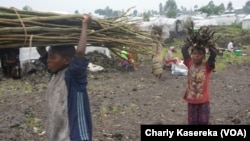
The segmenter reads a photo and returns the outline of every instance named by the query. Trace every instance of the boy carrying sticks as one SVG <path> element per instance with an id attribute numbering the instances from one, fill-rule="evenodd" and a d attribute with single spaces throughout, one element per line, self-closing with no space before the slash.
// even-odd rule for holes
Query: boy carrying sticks
<path id="1" fill-rule="evenodd" d="M 89 100 L 86 87 L 87 85 L 87 74 L 88 60 L 84 57 L 86 48 L 87 38 L 87 27 L 91 20 L 89 16 L 84 14 L 83 16 L 81 34 L 78 43 L 77 49 L 73 46 L 53 46 L 49 48 L 48 52 L 42 47 L 37 48 L 38 52 L 41 56 L 40 60 L 43 60 L 47 65 L 48 69 L 51 74 L 51 78 L 49 82 L 47 87 L 46 98 L 46 118 L 45 127 L 48 141 L 92 141 L 92 124 L 90 108 Z"/>
<path id="2" fill-rule="evenodd" d="M 193 29 L 189 30 L 189 36 L 186 42 L 182 48 L 182 52 L 184 59 L 184 64 L 188 67 L 188 72 L 187 87 L 185 92 L 184 99 L 188 104 L 188 124 L 192 124 L 205 125 L 209 124 L 210 108 L 210 89 L 209 91 L 210 83 L 210 75 L 212 71 L 215 67 L 215 61 L 217 49 L 215 47 L 214 40 L 212 40 L 214 32 L 213 32 L 207 27 L 200 28 L 199 33 L 193 33 Z M 207 61 L 205 61 L 206 49 L 207 47 L 210 51 L 210 55 Z M 191 56 L 188 50 L 192 46 L 191 52 Z"/>

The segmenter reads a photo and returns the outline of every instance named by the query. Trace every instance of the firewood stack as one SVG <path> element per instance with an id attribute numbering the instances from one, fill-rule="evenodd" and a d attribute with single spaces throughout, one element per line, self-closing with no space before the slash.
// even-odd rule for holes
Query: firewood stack
<path id="1" fill-rule="evenodd" d="M 188 35 L 186 39 L 192 47 L 197 47 L 206 48 L 214 50 L 217 54 L 220 54 L 219 48 L 217 46 L 216 41 L 220 38 L 214 36 L 216 32 L 212 28 L 207 26 L 203 26 L 198 29 L 194 29 L 194 24 L 192 21 L 190 29 L 189 27 L 188 30 Z"/>
<path id="2" fill-rule="evenodd" d="M 19 10 L 15 8 L 10 8 L 0 7 L 0 48 L 9 48 L 32 47 L 48 46 L 59 45 L 77 45 L 80 34 L 81 28 L 81 24 L 83 16 L 80 14 L 63 14 L 48 12 L 31 11 L 27 11 Z M 87 41 L 89 46 L 100 46 L 109 48 L 112 52 L 119 56 L 120 52 L 125 45 L 127 51 L 143 54 L 151 54 L 151 46 L 154 41 L 150 36 L 150 33 L 143 31 L 138 28 L 138 21 L 128 21 L 125 13 L 119 17 L 107 19 L 92 19 L 92 21 L 89 25 L 87 31 L 88 37 Z"/>

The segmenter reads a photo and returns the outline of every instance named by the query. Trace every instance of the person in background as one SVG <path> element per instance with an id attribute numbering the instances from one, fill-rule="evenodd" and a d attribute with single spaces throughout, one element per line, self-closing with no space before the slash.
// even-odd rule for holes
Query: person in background
<path id="1" fill-rule="evenodd" d="M 128 67 L 129 63 L 130 64 L 134 67 L 133 68 L 135 71 L 138 70 L 137 67 L 135 60 L 131 52 L 125 51 L 127 50 L 122 50 L 121 53 L 121 58 L 122 58 L 121 62 L 120 62 L 122 67 Z M 122 48 L 125 49 L 125 47 Z"/>
<path id="2" fill-rule="evenodd" d="M 128 60 L 128 55 L 127 57 L 128 53 L 126 50 L 122 50 L 120 55 L 121 57 L 120 63 L 121 67 L 128 67 L 129 64 L 127 60 Z M 122 48 L 125 49 L 125 47 Z"/>
<path id="3" fill-rule="evenodd" d="M 130 64 L 132 64 L 134 70 L 137 71 L 138 70 L 135 59 L 134 58 L 131 52 L 128 52 L 128 60 Z"/>
<path id="4" fill-rule="evenodd" d="M 178 57 L 174 57 L 174 55 L 173 55 L 176 51 L 175 47 L 173 46 L 172 46 L 169 48 L 164 60 L 164 68 L 168 68 L 170 70 L 173 63 L 175 64 L 179 62 L 179 58 Z"/>
<path id="5" fill-rule="evenodd" d="M 153 47 L 152 51 L 153 49 L 152 60 L 152 72 L 156 78 L 161 79 L 162 77 L 163 70 L 162 59 L 162 46 L 161 42 L 163 31 L 162 32 L 162 27 L 158 26 L 154 26 L 151 33 L 153 38 L 154 39 L 158 41 L 155 45 L 151 46 Z"/>
<path id="6" fill-rule="evenodd" d="M 91 16 L 84 14 L 83 16 L 81 32 L 77 47 L 65 45 L 51 46 L 47 52 L 45 47 L 37 47 L 37 52 L 41 55 L 40 59 L 43 63 L 47 63 L 47 67 L 51 73 L 50 80 L 47 87 L 46 96 L 46 116 L 45 127 L 48 141 L 92 141 L 92 121 L 89 100 L 87 90 L 87 70 L 89 62 L 85 57 L 85 53 L 87 40 L 87 27 L 91 20 Z"/>
<path id="7" fill-rule="evenodd" d="M 19 55 L 20 53 L 19 48 L 3 48 L 1 49 L 0 50 L 0 57 L 2 70 L 4 75 L 7 77 L 15 79 L 20 79 L 21 77 L 21 71 Z"/>
<path id="8" fill-rule="evenodd" d="M 211 72 L 215 69 L 215 62 L 216 54 L 214 50 L 210 48 L 209 47 L 210 55 L 207 61 L 205 61 L 205 58 L 206 52 L 204 47 L 193 47 L 191 51 L 191 55 L 190 55 L 188 50 L 191 44 L 187 42 L 183 45 L 182 49 L 182 53 L 184 60 L 184 64 L 187 66 L 188 70 L 187 83 L 187 87 L 184 95 L 184 99 L 188 104 L 188 124 L 192 124 L 205 125 L 209 124 L 210 108 L 210 76 Z"/>
<path id="9" fill-rule="evenodd" d="M 234 42 L 232 39 L 228 44 L 227 46 L 227 50 L 231 52 L 234 52 L 234 44 L 233 46 Z"/>

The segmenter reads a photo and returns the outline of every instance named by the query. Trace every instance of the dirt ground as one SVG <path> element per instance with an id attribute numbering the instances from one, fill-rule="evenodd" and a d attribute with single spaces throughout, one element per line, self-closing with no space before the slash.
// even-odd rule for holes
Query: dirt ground
<path id="1" fill-rule="evenodd" d="M 172 75 L 170 71 L 165 70 L 163 76 L 163 80 L 157 80 L 151 73 L 151 68 L 150 63 L 143 63 L 139 65 L 139 71 L 106 71 L 99 73 L 89 73 L 88 89 L 91 106 L 93 121 L 93 141 L 140 141 L 140 124 L 187 124 L 187 105 L 183 99 L 183 96 L 186 84 L 186 76 L 182 76 Z M 37 73 L 23 78 L 20 80 L 0 80 L 1 93 L 0 102 L 0 141 L 41 141 L 45 140 L 45 135 L 42 129 L 45 117 L 44 110 L 44 101 L 46 86 L 49 77 L 44 73 Z M 250 124 L 250 82 L 249 78 L 250 74 L 250 62 L 246 62 L 242 64 L 229 64 L 228 68 L 220 72 L 213 72 L 211 76 L 211 124 Z"/>

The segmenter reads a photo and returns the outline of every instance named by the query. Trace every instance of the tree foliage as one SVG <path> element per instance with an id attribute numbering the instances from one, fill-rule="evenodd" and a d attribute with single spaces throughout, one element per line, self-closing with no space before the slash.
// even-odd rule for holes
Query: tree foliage
<path id="1" fill-rule="evenodd" d="M 212 2 L 214 1 L 210 1 L 206 6 L 204 6 L 197 10 L 198 11 L 204 13 L 205 13 L 209 16 L 210 15 L 218 15 L 225 11 L 225 8 L 223 3 L 218 6 L 217 6 Z"/>
<path id="2" fill-rule="evenodd" d="M 149 21 L 150 19 L 150 11 L 146 12 L 144 12 L 143 15 L 143 21 Z"/>
<path id="3" fill-rule="evenodd" d="M 164 12 L 162 3 L 160 3 L 159 6 L 159 14 L 162 15 L 163 15 L 163 11 Z"/>
<path id="4" fill-rule="evenodd" d="M 133 12 L 133 16 L 137 16 L 138 12 L 139 11 L 135 10 Z"/>
<path id="5" fill-rule="evenodd" d="M 80 14 L 78 10 L 75 10 L 75 14 Z"/>
<path id="6" fill-rule="evenodd" d="M 134 16 L 143 16 L 145 20 L 149 19 L 151 17 L 149 16 L 160 15 L 165 16 L 169 18 L 176 18 L 178 14 L 192 14 L 196 11 L 207 14 L 207 16 L 212 15 L 217 15 L 221 14 L 227 10 L 232 12 L 232 10 L 234 10 L 232 2 L 229 2 L 225 7 L 224 3 L 222 3 L 218 6 L 215 5 L 213 1 L 214 0 L 210 0 L 208 4 L 207 5 L 202 7 L 198 7 L 198 5 L 194 4 L 193 9 L 188 9 L 184 6 L 181 6 L 179 10 L 177 7 L 177 4 L 175 0 L 166 0 L 165 3 L 159 3 L 159 9 L 157 10 L 149 10 L 146 12 L 140 13 L 135 9 L 132 13 L 131 15 Z M 105 16 L 106 17 L 116 17 L 124 13 L 124 10 L 114 10 L 107 6 L 106 8 L 102 9 L 96 9 L 94 12 L 94 13 Z M 244 13 L 249 14 L 250 14 L 250 1 L 247 1 L 244 7 L 243 8 Z M 23 7 L 23 10 L 30 11 L 34 10 L 29 6 L 27 5 Z M 79 10 L 75 10 L 75 14 L 79 14 Z"/>
<path id="7" fill-rule="evenodd" d="M 248 14 L 250 14 L 250 1 L 247 1 L 244 7 L 243 6 L 243 11 Z"/>
<path id="8" fill-rule="evenodd" d="M 107 17 L 116 17 L 120 15 L 120 14 L 124 12 L 117 10 L 113 10 L 108 7 L 108 6 L 104 9 L 98 9 L 94 11 L 96 14 L 103 15 Z"/>
<path id="9" fill-rule="evenodd" d="M 170 9 L 167 13 L 167 17 L 170 18 L 175 18 L 177 14 L 177 10 L 173 9 Z"/>
<path id="10" fill-rule="evenodd" d="M 227 6 L 227 10 L 230 11 L 232 11 L 234 9 L 232 3 L 233 2 L 229 2 Z"/>
<path id="11" fill-rule="evenodd" d="M 23 7 L 23 10 L 28 11 L 32 11 L 32 8 L 29 6 L 27 5 Z"/>
<path id="12" fill-rule="evenodd" d="M 177 5 L 175 1 L 176 0 L 170 0 L 166 1 L 166 3 L 164 7 L 164 11 L 166 16 L 170 18 L 175 18 L 177 15 Z"/>

